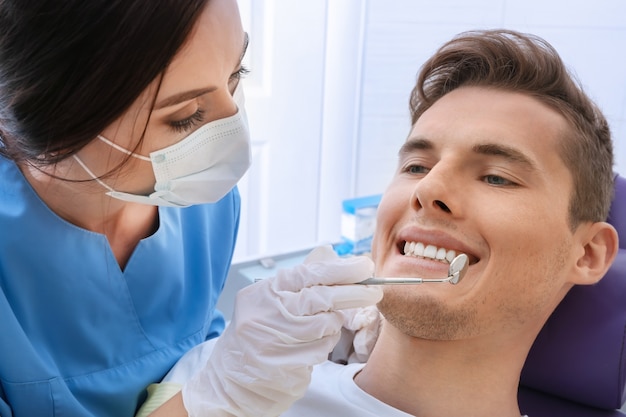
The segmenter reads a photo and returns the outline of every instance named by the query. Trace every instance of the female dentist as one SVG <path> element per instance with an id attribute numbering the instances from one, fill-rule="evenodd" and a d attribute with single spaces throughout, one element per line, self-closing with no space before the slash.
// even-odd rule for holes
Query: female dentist
<path id="1" fill-rule="evenodd" d="M 0 293 L 0 416 L 133 416 L 145 397 L 147 385 L 159 381 L 188 349 L 223 332 L 225 322 L 215 307 L 231 261 L 239 219 L 240 199 L 235 186 L 250 164 L 249 139 L 239 79 L 246 70 L 240 65 L 248 40 L 242 29 L 235 0 L 31 0 L 0 1 Z M 199 374 L 157 412 L 166 415 L 278 415 L 305 391 L 313 364 L 323 361 L 338 340 L 342 327 L 354 309 L 375 304 L 382 296 L 378 288 L 348 285 L 371 275 L 373 268 L 368 258 L 340 259 L 322 249 L 313 252 L 306 263 L 240 293 L 235 317 Z"/>

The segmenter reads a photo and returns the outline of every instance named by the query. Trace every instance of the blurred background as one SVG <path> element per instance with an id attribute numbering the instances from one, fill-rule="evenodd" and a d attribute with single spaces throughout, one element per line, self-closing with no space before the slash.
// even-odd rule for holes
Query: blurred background
<path id="1" fill-rule="evenodd" d="M 608 118 L 613 132 L 616 152 L 616 172 L 626 174 L 626 0 L 528 0 L 522 1 L 500 0 L 335 0 L 238 0 L 244 26 L 250 37 L 250 45 L 244 63 L 252 71 L 244 81 L 247 109 L 253 144 L 253 165 L 240 184 L 242 199 L 242 219 L 234 262 L 306 249 L 322 243 L 335 243 L 341 239 L 342 202 L 347 199 L 382 194 L 395 169 L 397 151 L 410 129 L 408 98 L 421 64 L 443 43 L 459 32 L 472 29 L 507 28 L 538 34 L 552 44 Z"/>

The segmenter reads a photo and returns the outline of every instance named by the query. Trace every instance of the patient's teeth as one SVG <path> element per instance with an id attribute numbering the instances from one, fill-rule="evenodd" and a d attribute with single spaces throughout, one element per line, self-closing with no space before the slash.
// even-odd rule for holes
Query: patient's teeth
<path id="1" fill-rule="evenodd" d="M 429 245 L 425 247 L 423 256 L 426 257 L 435 259 L 437 252 L 437 248 L 433 245 Z"/>
<path id="2" fill-rule="evenodd" d="M 415 243 L 416 242 L 411 242 L 409 246 L 409 253 L 413 254 L 414 253 Z"/>
<path id="3" fill-rule="evenodd" d="M 420 242 L 418 242 L 415 246 L 415 255 L 419 256 L 423 256 L 424 254 L 424 244 Z"/>
<path id="4" fill-rule="evenodd" d="M 412 242 L 406 241 L 404 245 L 404 254 L 408 256 L 414 256 L 428 258 L 440 261 L 446 261 L 450 264 L 457 254 L 455 250 L 449 250 L 445 248 L 439 248 L 433 245 L 425 245 L 421 242 Z"/>

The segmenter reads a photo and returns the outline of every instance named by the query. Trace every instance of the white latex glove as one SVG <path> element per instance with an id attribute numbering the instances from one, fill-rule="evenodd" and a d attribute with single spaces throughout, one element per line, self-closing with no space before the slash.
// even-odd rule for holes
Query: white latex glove
<path id="1" fill-rule="evenodd" d="M 324 362 L 339 339 L 345 316 L 341 310 L 365 307 L 377 303 L 382 297 L 382 290 L 375 286 L 353 285 L 334 285 L 355 283 L 372 276 L 374 267 L 372 261 L 365 257 L 339 258 L 330 246 L 315 249 L 302 264 L 291 269 L 279 271 L 276 277 L 266 279 L 242 289 L 237 294 L 233 319 L 219 339 L 207 363 L 183 388 L 183 401 L 190 417 L 221 416 L 278 416 L 304 394 L 309 383 L 313 365 Z"/>
<path id="2" fill-rule="evenodd" d="M 344 323 L 340 340 L 335 347 L 329 356 L 329 360 L 341 364 L 356 363 L 365 363 L 369 357 L 378 338 L 383 318 L 375 305 L 362 308 L 347 310 L 344 311 Z"/>
<path id="3" fill-rule="evenodd" d="M 353 351 L 348 359 L 348 363 L 358 362 L 362 363 L 366 362 L 370 355 L 378 338 L 383 318 L 376 306 L 370 306 L 359 310 L 349 321 L 343 325 L 355 333 L 353 343 Z"/>

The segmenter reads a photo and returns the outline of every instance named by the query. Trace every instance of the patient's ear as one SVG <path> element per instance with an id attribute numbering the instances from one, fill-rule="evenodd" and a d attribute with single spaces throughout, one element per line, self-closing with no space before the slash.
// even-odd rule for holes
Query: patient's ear
<path id="1" fill-rule="evenodd" d="M 572 280 L 574 284 L 587 285 L 596 283 L 606 274 L 616 256 L 618 249 L 618 234 L 614 227 L 608 223 L 603 222 L 594 223 L 583 225 L 581 229 L 581 242 L 582 248 L 581 253 L 574 268 L 575 272 Z"/>

